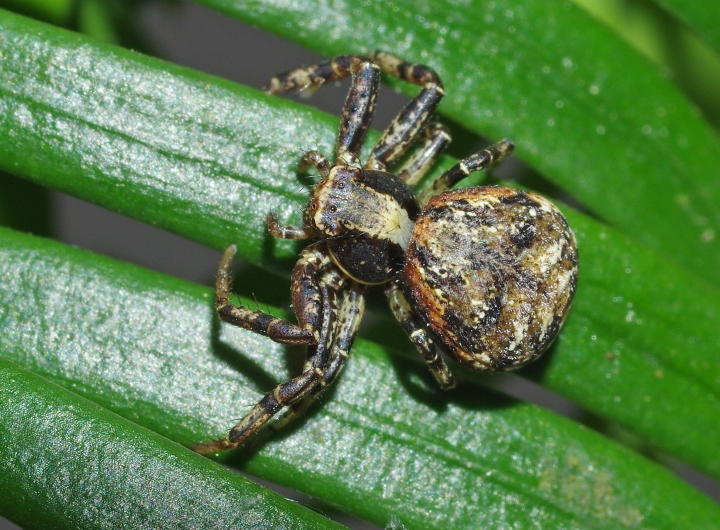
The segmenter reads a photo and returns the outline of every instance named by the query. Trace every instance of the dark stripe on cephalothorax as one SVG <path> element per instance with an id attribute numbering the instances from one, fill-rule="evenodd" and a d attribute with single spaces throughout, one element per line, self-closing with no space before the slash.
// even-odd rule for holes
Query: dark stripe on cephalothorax
<path id="1" fill-rule="evenodd" d="M 379 193 L 392 197 L 407 212 L 410 219 L 414 222 L 420 214 L 420 208 L 413 190 L 404 182 L 394 175 L 385 172 L 377 171 L 366 171 L 361 172 L 359 182 Z"/>

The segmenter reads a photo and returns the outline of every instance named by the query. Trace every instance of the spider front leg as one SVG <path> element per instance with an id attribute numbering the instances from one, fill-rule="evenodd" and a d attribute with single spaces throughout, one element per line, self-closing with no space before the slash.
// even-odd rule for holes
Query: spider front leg
<path id="1" fill-rule="evenodd" d="M 358 155 L 374 113 L 379 83 L 380 74 L 378 66 L 369 58 L 357 55 L 343 55 L 318 65 L 294 70 L 272 78 L 266 89 L 268 93 L 275 94 L 292 89 L 298 89 L 311 93 L 329 81 L 337 80 L 352 75 L 352 84 L 343 109 L 337 144 L 336 163 L 360 167 Z"/>
<path id="2" fill-rule="evenodd" d="M 405 62 L 401 59 L 387 52 L 376 51 L 371 54 L 372 58 L 382 71 L 405 81 L 421 86 L 422 90 L 414 99 L 410 101 L 387 128 L 371 153 L 365 165 L 365 169 L 379 170 L 383 171 L 390 165 L 398 160 L 417 139 L 427 124 L 444 94 L 442 83 L 437 73 L 427 66 Z"/>
<path id="3" fill-rule="evenodd" d="M 389 283 L 385 292 L 392 312 L 420 353 L 428 365 L 432 374 L 443 390 L 448 390 L 456 387 L 456 382 L 441 354 L 439 348 L 428 334 L 423 325 L 419 323 L 415 314 L 396 281 Z"/>
<path id="4" fill-rule="evenodd" d="M 451 141 L 450 133 L 445 126 L 437 122 L 427 124 L 424 130 L 426 140 L 398 171 L 397 176 L 411 187 L 417 184 L 435 162 L 438 157 Z"/>
<path id="5" fill-rule="evenodd" d="M 302 253 L 293 273 L 293 303 L 299 321 L 313 327 L 314 342 L 308 343 L 306 363 L 301 374 L 278 386 L 263 397 L 253 408 L 230 432 L 227 437 L 196 445 L 190 448 L 198 453 L 205 454 L 238 447 L 260 429 L 280 410 L 302 399 L 311 392 L 321 379 L 328 360 L 328 350 L 332 343 L 335 327 L 335 319 L 337 312 L 337 290 L 341 287 L 334 281 L 336 274 L 324 274 L 334 266 L 326 254 L 314 248 L 308 248 Z M 218 274 L 228 276 L 229 260 L 224 256 L 221 266 L 224 271 Z M 244 310 L 254 314 L 254 318 L 265 313 Z M 243 322 L 229 321 L 234 324 L 246 327 Z M 234 249 L 226 251 L 231 260 Z M 275 318 L 291 327 L 291 323 Z M 225 320 L 219 308 L 218 314 Z M 244 309 L 235 306 L 231 306 L 235 309 Z"/>
<path id="6" fill-rule="evenodd" d="M 269 233 L 273 236 L 280 239 L 301 240 L 310 239 L 316 237 L 317 234 L 315 230 L 310 227 L 304 226 L 281 225 L 276 217 L 273 213 L 269 213 L 266 219 L 267 228 Z"/>
<path id="7" fill-rule="evenodd" d="M 266 335 L 277 342 L 293 345 L 316 344 L 319 338 L 317 331 L 319 324 L 318 315 L 307 313 L 298 314 L 299 325 L 272 316 L 260 311 L 256 311 L 240 306 L 236 306 L 229 301 L 229 297 L 232 280 L 230 267 L 237 248 L 233 244 L 224 251 L 218 270 L 216 278 L 216 310 L 220 319 L 242 328 Z"/>
<path id="8" fill-rule="evenodd" d="M 300 172 L 311 166 L 315 167 L 323 178 L 328 178 L 331 169 L 331 165 L 324 155 L 314 149 L 305 153 L 299 164 L 298 168 Z"/>
<path id="9" fill-rule="evenodd" d="M 418 200 L 421 206 L 425 206 L 430 199 L 434 196 L 450 189 L 473 172 L 491 168 L 499 164 L 512 153 L 514 146 L 513 142 L 507 139 L 504 139 L 473 155 L 460 161 L 424 189 L 420 194 Z"/>

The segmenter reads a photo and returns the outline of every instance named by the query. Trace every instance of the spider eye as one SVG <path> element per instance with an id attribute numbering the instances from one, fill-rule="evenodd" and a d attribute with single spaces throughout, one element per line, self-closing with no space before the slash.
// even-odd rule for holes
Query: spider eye
<path id="1" fill-rule="evenodd" d="M 337 211 L 337 207 L 333 205 L 334 206 L 331 206 L 327 209 L 331 212 L 329 213 L 336 213 Z"/>
<path id="2" fill-rule="evenodd" d="M 317 203 L 317 201 L 312 201 L 311 206 L 310 204 L 311 210 L 316 211 L 318 206 Z"/>
<path id="3" fill-rule="evenodd" d="M 345 189 L 346 185 L 344 182 L 340 182 L 339 184 L 338 182 L 338 188 L 341 189 Z"/>

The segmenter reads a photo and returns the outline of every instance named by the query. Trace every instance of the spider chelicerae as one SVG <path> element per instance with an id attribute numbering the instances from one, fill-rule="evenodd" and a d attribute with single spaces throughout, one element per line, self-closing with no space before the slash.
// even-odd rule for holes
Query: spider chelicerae
<path id="1" fill-rule="evenodd" d="M 300 168 L 315 167 L 322 178 L 312 190 L 304 213 L 302 226 L 284 226 L 271 213 L 266 220 L 270 234 L 281 239 L 316 240 L 301 253 L 292 275 L 292 298 L 297 324 L 229 302 L 231 262 L 236 251 L 234 245 L 225 250 L 217 273 L 216 306 L 220 319 L 289 345 L 306 345 L 306 358 L 302 373 L 268 392 L 226 437 L 191 447 L 198 453 L 209 453 L 241 446 L 285 406 L 290 408 L 272 426 L 277 429 L 302 413 L 339 375 L 348 357 L 364 311 L 364 292 L 368 286 L 383 285 L 392 311 L 444 390 L 456 385 L 443 354 L 471 368 L 493 371 L 516 369 L 537 358 L 556 337 L 570 306 L 577 282 L 577 251 L 575 238 L 560 210 L 541 196 L 509 188 L 489 186 L 450 190 L 472 172 L 492 167 L 507 157 L 515 146 L 506 139 L 458 162 L 417 195 L 412 190 L 451 140 L 446 128 L 431 117 L 445 92 L 437 74 L 426 66 L 408 63 L 389 53 L 376 51 L 368 56 L 344 55 L 316 66 L 294 70 L 273 78 L 266 90 L 273 95 L 293 88 L 311 92 L 328 82 L 352 75 L 351 87 L 343 109 L 334 164 L 318 151 L 308 151 L 301 160 Z M 363 165 L 358 155 L 374 112 L 381 72 L 422 87 L 384 132 Z M 423 141 L 394 174 L 386 171 L 418 142 Z"/>

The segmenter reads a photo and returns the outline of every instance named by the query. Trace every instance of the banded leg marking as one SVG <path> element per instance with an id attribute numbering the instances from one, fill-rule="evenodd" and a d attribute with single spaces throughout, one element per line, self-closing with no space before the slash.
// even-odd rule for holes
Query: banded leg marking
<path id="1" fill-rule="evenodd" d="M 326 157 L 316 150 L 312 150 L 305 153 L 299 164 L 299 170 L 302 171 L 312 166 L 316 168 L 320 174 L 322 178 L 327 178 L 330 172 L 331 166 Z"/>
<path id="2" fill-rule="evenodd" d="M 423 326 L 419 324 L 407 300 L 396 282 L 391 282 L 385 292 L 392 312 L 428 365 L 432 374 L 443 390 L 448 390 L 457 386 L 453 376 L 441 355 L 440 349 L 426 331 Z"/>
<path id="3" fill-rule="evenodd" d="M 426 87 L 433 85 L 442 88 L 442 83 L 437 73 L 432 69 L 424 65 L 405 61 L 401 58 L 393 54 L 378 50 L 371 52 L 370 57 L 381 69 L 385 73 L 419 86 Z"/>
<path id="4" fill-rule="evenodd" d="M 349 358 L 351 349 L 358 332 L 365 305 L 361 287 L 356 284 L 353 288 L 344 294 L 336 329 L 337 337 L 332 345 L 328 362 L 323 371 L 322 378 L 309 394 L 301 400 L 296 402 L 279 418 L 267 427 L 264 432 L 253 440 L 252 445 L 260 444 L 273 433 L 280 430 L 293 421 L 302 416 L 305 412 L 326 389 L 336 381 Z"/>
<path id="5" fill-rule="evenodd" d="M 378 66 L 366 57 L 355 55 L 343 55 L 315 66 L 298 69 L 282 74 L 271 79 L 266 91 L 275 94 L 295 88 L 309 92 L 316 90 L 329 81 L 337 80 L 352 75 L 352 84 L 343 109 L 337 145 L 336 163 L 359 167 L 358 151 L 362 145 L 374 112 L 380 75 Z"/>
<path id="6" fill-rule="evenodd" d="M 409 186 L 413 186 L 418 183 L 434 163 L 450 142 L 451 138 L 449 132 L 445 126 L 437 122 L 428 124 L 424 130 L 426 141 L 400 169 L 397 174 L 398 177 L 406 182 Z"/>
<path id="7" fill-rule="evenodd" d="M 326 271 L 334 271 L 334 266 L 324 245 L 313 245 L 303 250 L 293 270 L 291 280 L 292 303 L 299 323 L 304 329 L 312 329 L 319 344 L 323 340 L 321 331 L 324 325 L 324 316 L 323 311 L 331 311 L 334 315 L 336 311 L 334 307 L 330 309 L 326 307 L 330 296 L 334 304 L 337 288 L 324 280 Z M 333 278 L 339 275 L 333 273 Z"/>
<path id="8" fill-rule="evenodd" d="M 265 335 L 278 342 L 291 345 L 315 344 L 318 339 L 312 327 L 305 325 L 298 325 L 259 311 L 254 311 L 244 307 L 232 304 L 229 300 L 229 295 L 232 282 L 232 276 L 230 272 L 230 266 L 236 251 L 235 245 L 231 245 L 224 251 L 218 270 L 216 280 L 216 310 L 220 319 L 240 327 Z"/>
<path id="9" fill-rule="evenodd" d="M 514 148 L 514 144 L 509 139 L 504 139 L 471 156 L 460 161 L 423 190 L 419 196 L 419 202 L 422 207 L 434 196 L 450 189 L 473 172 L 491 168 L 500 163 L 511 154 Z"/>
<path id="10" fill-rule="evenodd" d="M 347 56 L 353 73 L 353 83 L 345 102 L 341 116 L 339 133 L 337 143 L 336 164 L 345 164 L 360 167 L 358 153 L 361 148 L 374 113 L 380 78 L 378 67 L 368 59 L 355 56 Z"/>
<path id="11" fill-rule="evenodd" d="M 281 225 L 276 216 L 272 212 L 266 217 L 266 222 L 268 231 L 272 236 L 280 239 L 301 240 L 310 239 L 318 236 L 313 228 L 305 226 L 297 226 Z"/>
<path id="12" fill-rule="evenodd" d="M 323 376 L 323 369 L 328 363 L 329 347 L 335 332 L 337 307 L 337 291 L 340 287 L 341 278 L 334 270 L 327 274 L 322 274 L 321 279 L 316 280 L 322 308 L 317 310 L 321 315 L 322 323 L 318 333 L 319 339 L 316 344 L 308 345 L 306 362 L 301 374 L 277 386 L 263 397 L 253 408 L 229 433 L 227 437 L 191 446 L 192 450 L 201 454 L 211 453 L 238 447 L 259 430 L 276 414 L 283 408 L 300 401 L 316 387 Z M 319 274 L 323 271 L 315 271 Z"/>
<path id="13" fill-rule="evenodd" d="M 369 158 L 365 165 L 365 169 L 384 170 L 402 156 L 417 138 L 425 127 L 443 96 L 444 92 L 441 81 L 435 71 L 424 65 L 408 63 L 393 55 L 385 52 L 375 51 L 370 55 L 383 72 L 422 87 L 421 92 L 413 99 L 405 107 L 385 130 L 381 138 L 371 153 Z"/>

